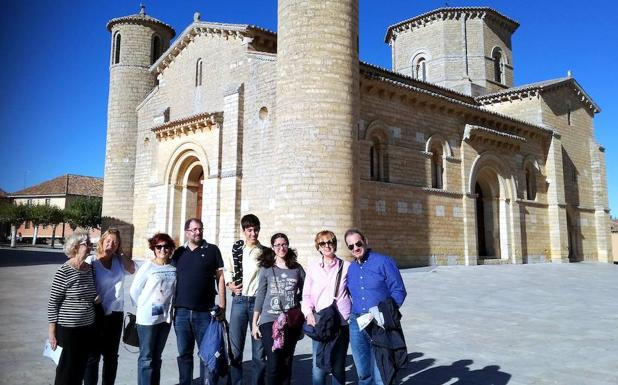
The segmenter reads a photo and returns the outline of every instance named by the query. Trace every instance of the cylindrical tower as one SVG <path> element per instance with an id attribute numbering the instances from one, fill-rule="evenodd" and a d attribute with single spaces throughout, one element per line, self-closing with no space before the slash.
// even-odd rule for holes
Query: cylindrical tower
<path id="1" fill-rule="evenodd" d="M 175 32 L 172 27 L 145 14 L 145 9 L 142 5 L 140 13 L 110 20 L 107 25 L 112 37 L 110 61 L 110 76 L 108 106 L 108 117 L 102 215 L 103 219 L 102 231 L 114 226 L 121 230 L 125 252 L 130 253 L 132 248 L 133 230 L 132 220 L 133 212 L 133 191 L 137 133 L 137 118 L 136 107 L 155 86 L 156 78 L 148 69 L 167 48 Z"/>
<path id="2" fill-rule="evenodd" d="M 359 116 L 358 4 L 358 0 L 327 0 L 317 1 L 295 0 L 278 0 L 278 31 L 275 145 L 277 149 L 272 178 L 274 183 L 275 229 L 288 232 L 292 245 L 298 248 L 300 260 L 305 261 L 316 253 L 313 241 L 316 232 L 326 228 L 334 231 L 340 240 L 340 253 L 345 255 L 343 233 L 347 228 L 358 224 L 359 212 L 358 206 L 359 174 L 357 164 L 356 135 Z"/>

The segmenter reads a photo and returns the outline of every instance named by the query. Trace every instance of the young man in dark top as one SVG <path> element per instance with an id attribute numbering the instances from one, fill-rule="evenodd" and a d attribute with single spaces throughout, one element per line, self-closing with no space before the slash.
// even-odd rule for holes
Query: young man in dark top
<path id="1" fill-rule="evenodd" d="M 203 238 L 203 224 L 201 220 L 196 218 L 191 218 L 185 222 L 185 237 L 187 242 L 184 246 L 177 249 L 172 258 L 172 262 L 176 267 L 177 275 L 174 327 L 177 339 L 179 376 L 179 385 L 191 385 L 193 378 L 193 357 L 195 343 L 199 345 L 211 319 L 210 311 L 217 303 L 221 309 L 216 316 L 220 319 L 224 318 L 226 305 L 225 286 L 223 274 L 223 260 L 219 249 L 216 245 L 207 243 Z M 200 383 L 204 383 L 205 369 L 204 365 L 200 360 Z"/>
<path id="2" fill-rule="evenodd" d="M 235 242 L 230 256 L 224 260 L 226 285 L 233 294 L 229 330 L 232 352 L 231 370 L 230 374 L 231 380 L 231 385 L 243 385 L 243 378 L 242 362 L 247 328 L 251 328 L 254 309 L 255 297 L 259 279 L 259 266 L 258 259 L 261 255 L 264 248 L 258 240 L 260 229 L 260 220 L 253 214 L 247 214 L 241 218 L 241 225 L 245 239 Z M 252 338 L 252 378 L 251 385 L 264 385 L 266 357 L 261 341 Z"/>

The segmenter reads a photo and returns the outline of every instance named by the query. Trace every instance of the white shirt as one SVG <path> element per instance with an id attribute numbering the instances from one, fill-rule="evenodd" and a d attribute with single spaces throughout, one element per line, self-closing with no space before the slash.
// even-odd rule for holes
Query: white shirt
<path id="1" fill-rule="evenodd" d="M 139 267 L 132 284 L 130 288 L 130 296 L 132 300 L 136 305 L 136 323 L 140 325 L 152 325 L 164 322 L 171 323 L 171 310 L 176 284 L 176 268 L 170 264 L 164 265 L 160 265 L 156 264 L 151 261 L 147 261 Z"/>
<path id="2" fill-rule="evenodd" d="M 94 254 L 87 258 L 86 262 L 91 264 L 95 270 L 95 278 L 96 290 L 102 301 L 101 303 L 107 316 L 113 312 L 124 312 L 124 276 L 130 273 L 125 270 L 119 256 L 116 255 L 112 256 L 112 262 L 110 270 L 106 268 Z"/>

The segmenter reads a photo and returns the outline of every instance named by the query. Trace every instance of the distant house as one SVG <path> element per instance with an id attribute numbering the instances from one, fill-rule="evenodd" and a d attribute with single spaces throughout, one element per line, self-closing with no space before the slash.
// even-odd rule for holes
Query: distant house
<path id="1" fill-rule="evenodd" d="M 103 178 L 68 174 L 55 178 L 13 193 L 7 194 L 9 198 L 13 200 L 15 204 L 53 205 L 63 209 L 69 205 L 71 201 L 78 197 L 102 197 L 103 191 Z M 34 227 L 32 223 L 26 222 L 17 229 L 17 234 L 21 233 L 22 240 L 31 240 L 34 234 Z M 39 229 L 37 238 L 42 240 L 51 239 L 53 226 L 41 226 Z M 72 231 L 69 225 L 64 223 L 57 226 L 55 237 L 62 238 L 71 234 Z M 90 232 L 91 237 L 99 238 L 101 232 L 96 229 Z"/>
<path id="2" fill-rule="evenodd" d="M 8 224 L 4 223 L 0 223 L 0 240 L 4 240 L 4 239 L 8 238 L 10 227 Z M 4 190 L 0 189 L 0 201 L 7 200 L 9 200 L 8 195 Z"/>

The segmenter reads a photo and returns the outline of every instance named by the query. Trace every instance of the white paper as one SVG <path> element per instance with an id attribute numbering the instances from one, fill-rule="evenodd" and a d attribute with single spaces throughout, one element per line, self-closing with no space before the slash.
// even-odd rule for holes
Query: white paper
<path id="1" fill-rule="evenodd" d="M 362 330 L 368 326 L 371 322 L 373 320 L 373 316 L 371 313 L 367 313 L 360 316 L 356 319 L 360 330 Z"/>
<path id="2" fill-rule="evenodd" d="M 58 344 L 55 350 L 52 350 L 52 348 L 49 339 L 47 339 L 44 346 L 43 355 L 45 357 L 47 357 L 54 361 L 55 364 L 58 365 L 62 350 L 62 348 Z"/>

